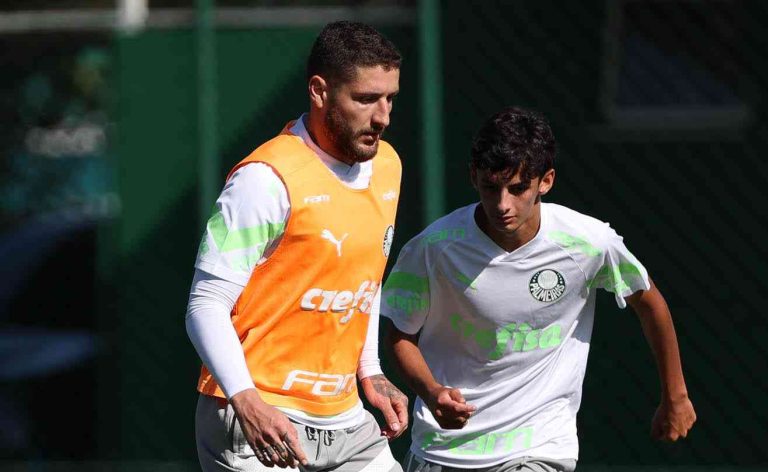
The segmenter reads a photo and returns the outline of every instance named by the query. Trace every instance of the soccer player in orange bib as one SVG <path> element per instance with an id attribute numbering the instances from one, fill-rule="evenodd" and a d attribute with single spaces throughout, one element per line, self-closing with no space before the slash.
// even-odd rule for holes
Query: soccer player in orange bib
<path id="1" fill-rule="evenodd" d="M 255 471 L 276 466 L 316 471 L 401 471 L 386 441 L 400 435 L 408 425 L 407 398 L 383 376 L 378 359 L 378 314 L 381 280 L 391 245 L 402 170 L 397 152 L 380 138 L 389 123 L 393 100 L 399 89 L 400 54 L 391 42 L 367 25 L 344 21 L 328 24 L 315 41 L 307 63 L 309 112 L 288 123 L 278 136 L 260 146 L 231 170 L 205 231 L 196 263 L 186 320 L 187 332 L 204 364 L 198 385 L 200 394 L 196 414 L 196 435 L 199 458 L 203 471 Z M 358 379 L 368 401 L 382 413 L 387 424 L 381 429 L 371 414 L 364 409 L 357 390 Z"/>

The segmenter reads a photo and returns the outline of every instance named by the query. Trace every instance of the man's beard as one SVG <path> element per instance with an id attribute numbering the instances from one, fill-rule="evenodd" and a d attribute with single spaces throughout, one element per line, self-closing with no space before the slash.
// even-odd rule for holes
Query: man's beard
<path id="1" fill-rule="evenodd" d="M 332 142 L 334 146 L 342 155 L 336 157 L 347 157 L 356 162 L 364 162 L 373 158 L 376 154 L 378 150 L 378 139 L 371 148 L 362 148 L 356 144 L 358 138 L 364 134 L 369 133 L 375 133 L 380 131 L 366 129 L 358 131 L 353 130 L 348 122 L 336 107 L 331 107 L 325 116 L 324 123 L 328 139 Z"/>

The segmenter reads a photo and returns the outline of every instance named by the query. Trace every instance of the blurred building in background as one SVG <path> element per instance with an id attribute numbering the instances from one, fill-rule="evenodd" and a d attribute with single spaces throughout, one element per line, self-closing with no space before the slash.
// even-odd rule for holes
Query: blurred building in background
<path id="1" fill-rule="evenodd" d="M 648 268 L 667 299 L 675 318 L 689 390 L 700 419 L 687 440 L 672 447 L 651 442 L 648 430 L 659 392 L 652 360 L 634 316 L 601 297 L 579 424 L 582 449 L 579 470 L 765 470 L 768 466 L 768 329 L 763 298 L 768 277 L 766 193 L 768 141 L 768 4 L 761 0 L 619 0 L 564 2 L 554 0 L 290 1 L 218 0 L 210 11 L 205 0 L 4 0 L 0 5 L 0 254 L 3 265 L 0 301 L 0 471 L 196 470 L 193 425 L 198 360 L 184 332 L 183 317 L 202 223 L 230 167 L 306 109 L 304 61 L 315 35 L 326 22 L 344 18 L 370 22 L 389 35 L 404 53 L 401 86 L 387 138 L 402 152 L 404 179 L 393 254 L 437 214 L 475 200 L 465 172 L 471 136 L 485 117 L 511 103 L 540 110 L 550 118 L 559 143 L 558 180 L 550 199 L 609 221 Z M 409 443 L 405 437 L 392 446 L 401 457 Z"/>

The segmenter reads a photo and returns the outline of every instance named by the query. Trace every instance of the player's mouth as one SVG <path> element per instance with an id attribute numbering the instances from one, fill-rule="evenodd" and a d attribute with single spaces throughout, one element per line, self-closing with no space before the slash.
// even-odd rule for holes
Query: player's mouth
<path id="1" fill-rule="evenodd" d="M 507 215 L 508 216 L 497 216 L 496 219 L 499 223 L 505 226 L 507 226 L 511 224 L 515 221 L 516 217 Z"/>
<path id="2" fill-rule="evenodd" d="M 371 133 L 362 133 L 361 136 L 363 143 L 367 145 L 372 145 L 376 144 L 379 139 L 380 135 L 380 133 L 373 132 Z"/>

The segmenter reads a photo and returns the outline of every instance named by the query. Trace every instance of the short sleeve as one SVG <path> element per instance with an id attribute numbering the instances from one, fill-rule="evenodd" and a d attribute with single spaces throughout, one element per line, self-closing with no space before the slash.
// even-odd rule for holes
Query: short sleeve
<path id="1" fill-rule="evenodd" d="M 285 187 L 282 181 L 267 164 L 253 163 L 241 167 L 229 178 L 216 202 L 213 213 L 207 224 L 199 249 L 195 267 L 199 269 L 231 282 L 246 285 L 254 268 L 282 237 L 290 209 L 290 205 Z"/>
<path id="2" fill-rule="evenodd" d="M 381 315 L 391 319 L 396 327 L 401 331 L 410 334 L 416 334 L 424 324 L 429 309 L 430 293 L 425 250 L 422 239 L 417 237 L 408 242 L 399 253 L 398 258 L 383 287 L 381 306 Z"/>
<path id="3" fill-rule="evenodd" d="M 617 305 L 621 308 L 626 308 L 626 302 L 624 298 L 640 290 L 648 290 L 650 286 L 648 274 L 645 268 L 626 247 L 621 236 L 606 224 L 606 228 L 601 243 L 602 252 L 601 256 L 602 262 L 588 283 L 588 288 L 600 288 L 614 294 Z"/>

